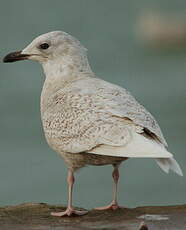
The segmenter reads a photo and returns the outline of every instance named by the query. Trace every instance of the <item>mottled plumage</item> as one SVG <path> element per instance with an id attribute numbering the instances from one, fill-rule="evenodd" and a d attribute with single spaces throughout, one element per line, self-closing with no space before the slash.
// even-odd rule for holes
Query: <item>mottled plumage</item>
<path id="1" fill-rule="evenodd" d="M 44 131 L 48 144 L 63 157 L 69 168 L 68 180 L 69 186 L 69 201 L 67 211 L 52 214 L 56 216 L 70 215 L 73 213 L 80 215 L 86 212 L 74 210 L 72 206 L 72 188 L 74 181 L 73 172 L 78 169 L 87 165 L 100 165 L 111 164 L 114 166 L 113 177 L 115 183 L 114 192 L 114 198 L 111 204 L 105 208 L 116 209 L 118 206 L 116 197 L 117 183 L 119 176 L 118 168 L 121 162 L 131 157 L 147 157 L 156 158 L 158 165 L 167 173 L 170 169 L 181 175 L 182 175 L 181 169 L 171 154 L 166 150 L 167 144 L 163 136 L 159 126 L 153 116 L 141 105 L 136 100 L 128 91 L 121 87 L 97 78 L 90 68 L 85 49 L 80 42 L 65 32 L 55 31 L 40 36 L 36 39 L 22 51 L 7 55 L 4 59 L 5 62 L 9 62 L 26 59 L 38 61 L 42 64 L 46 77 L 41 96 L 41 115 Z"/>

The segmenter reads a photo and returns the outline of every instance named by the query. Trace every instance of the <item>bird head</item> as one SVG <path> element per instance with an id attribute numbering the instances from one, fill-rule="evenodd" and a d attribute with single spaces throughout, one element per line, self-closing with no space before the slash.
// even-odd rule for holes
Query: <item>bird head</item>
<path id="1" fill-rule="evenodd" d="M 64 32 L 60 31 L 54 31 L 41 35 L 33 40 L 27 47 L 20 51 L 10 53 L 4 57 L 3 61 L 6 62 L 13 62 L 23 60 L 32 60 L 40 62 L 42 64 L 52 60 L 58 59 L 64 56 L 67 56 L 74 55 L 79 52 L 80 53 L 86 49 L 81 45 L 79 41 L 70 35 Z"/>

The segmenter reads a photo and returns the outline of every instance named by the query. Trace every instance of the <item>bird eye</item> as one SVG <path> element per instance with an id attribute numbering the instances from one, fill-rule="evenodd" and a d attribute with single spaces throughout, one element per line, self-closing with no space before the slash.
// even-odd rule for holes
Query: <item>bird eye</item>
<path id="1" fill-rule="evenodd" d="M 42 49 L 48 49 L 49 48 L 49 44 L 47 43 L 43 43 L 39 46 L 41 50 Z"/>

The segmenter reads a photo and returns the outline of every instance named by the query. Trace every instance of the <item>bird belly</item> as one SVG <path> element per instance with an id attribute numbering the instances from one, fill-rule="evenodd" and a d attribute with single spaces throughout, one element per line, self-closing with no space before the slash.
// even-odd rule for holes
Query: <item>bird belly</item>
<path id="1" fill-rule="evenodd" d="M 73 168 L 75 170 L 84 167 L 88 165 L 100 166 L 112 164 L 119 164 L 123 161 L 127 159 L 128 158 L 122 157 L 115 157 L 109 156 L 97 155 L 89 153 L 81 152 L 83 153 L 63 153 L 63 152 L 59 154 L 64 158 L 64 160 L 67 164 L 69 168 Z"/>

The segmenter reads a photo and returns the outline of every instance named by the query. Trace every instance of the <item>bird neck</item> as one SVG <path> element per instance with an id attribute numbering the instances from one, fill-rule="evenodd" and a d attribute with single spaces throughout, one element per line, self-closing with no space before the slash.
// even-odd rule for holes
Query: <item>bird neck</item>
<path id="1" fill-rule="evenodd" d="M 56 92 L 75 80 L 82 78 L 90 77 L 94 77 L 94 74 L 91 69 L 89 65 L 88 60 L 86 56 L 82 57 L 73 55 L 74 56 L 68 56 L 60 57 L 59 59 L 51 60 L 47 61 L 47 62 L 42 64 L 46 78 L 43 87 L 41 97 L 41 112 L 43 113 L 47 106 L 47 102 L 51 95 L 55 94 L 55 92 Z"/>
<path id="2" fill-rule="evenodd" d="M 67 55 L 58 57 L 60 58 L 56 58 L 53 60 L 49 60 L 45 63 L 42 64 L 46 78 L 46 82 L 53 82 L 57 81 L 61 83 L 61 87 L 67 83 L 71 82 L 77 78 L 81 75 L 86 75 L 88 74 L 90 76 L 94 75 L 89 65 L 88 59 L 86 55 L 81 54 L 83 55 L 77 54 L 79 55 L 72 54 L 74 55 Z"/>

